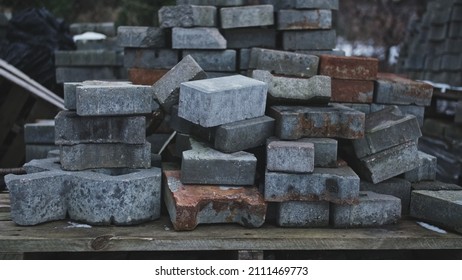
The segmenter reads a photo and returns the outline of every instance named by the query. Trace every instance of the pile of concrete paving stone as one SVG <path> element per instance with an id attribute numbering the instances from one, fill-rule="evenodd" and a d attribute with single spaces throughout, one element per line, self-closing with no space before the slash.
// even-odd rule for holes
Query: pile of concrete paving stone
<path id="1" fill-rule="evenodd" d="M 53 151 L 50 158 L 33 160 L 25 164 L 26 175 L 8 175 L 4 178 L 11 196 L 11 220 L 20 225 L 30 225 L 67 218 L 95 225 L 129 225 L 160 218 L 161 169 L 151 167 L 151 148 L 145 137 L 146 119 L 145 115 L 152 111 L 152 88 L 147 86 L 137 86 L 124 82 L 86 82 L 68 85 L 66 92 L 66 111 L 60 112 L 55 119 L 54 134 L 55 144 L 59 146 L 59 156 Z M 29 131 L 40 138 L 39 129 Z"/>
<path id="2" fill-rule="evenodd" d="M 75 41 L 77 49 L 72 51 L 55 51 L 56 81 L 60 84 L 67 82 L 81 82 L 87 80 L 116 80 L 123 79 L 127 77 L 126 71 L 123 67 L 123 50 L 117 43 L 115 23 L 111 22 L 106 22 L 102 23 L 75 23 L 70 25 L 70 31 L 72 35 L 86 36 L 90 39 L 80 39 Z M 93 36 L 102 37 L 97 39 Z"/>
<path id="3" fill-rule="evenodd" d="M 118 43 L 126 49 L 125 64 L 131 71 L 160 70 L 147 64 L 169 58 L 170 51 L 181 60 L 175 65 L 165 64 L 154 80 L 143 77 L 145 82 L 154 81 L 152 86 L 137 86 L 125 83 L 85 82 L 65 85 L 65 107 L 76 112 L 61 112 L 56 119 L 56 142 L 60 147 L 60 158 L 33 161 L 24 166 L 29 170 L 46 172 L 6 177 L 12 200 L 12 218 L 18 224 L 33 224 L 61 218 L 44 215 L 32 216 L 30 209 L 44 206 L 40 203 L 48 195 L 67 194 L 79 189 L 81 197 L 65 197 L 70 218 L 91 223 L 133 224 L 158 217 L 145 211 L 143 217 L 116 219 L 112 202 L 130 201 L 132 208 L 145 209 L 148 202 L 160 209 L 160 179 L 151 180 L 149 186 L 125 176 L 156 169 L 148 166 L 150 152 L 143 140 L 144 127 L 110 123 L 107 114 L 148 114 L 154 110 L 163 110 L 176 139 L 163 153 L 163 198 L 175 230 L 191 230 L 201 223 L 237 223 L 250 227 L 258 227 L 269 221 L 285 227 L 357 227 L 378 226 L 398 222 L 402 215 L 409 215 L 460 231 L 460 211 L 446 211 L 460 208 L 461 192 L 459 187 L 435 181 L 436 159 L 419 151 L 416 144 L 421 134 L 424 107 L 431 103 L 432 86 L 391 75 L 379 74 L 377 59 L 334 56 L 335 52 L 313 54 L 249 47 L 248 54 L 247 76 L 235 75 L 243 58 L 231 60 L 228 76 L 216 78 L 206 63 L 220 67 L 227 64 L 218 58 L 207 63 L 193 52 L 178 49 L 197 49 L 201 46 L 226 49 L 219 30 L 204 23 L 205 14 L 216 12 L 217 8 L 185 5 L 165 8 L 160 11 L 161 24 L 181 24 L 172 28 L 172 49 L 162 49 L 169 44 L 165 39 L 169 32 L 152 27 L 121 27 L 118 31 Z M 271 9 L 268 5 L 220 8 L 221 29 L 230 26 L 248 33 L 242 26 L 236 27 L 241 16 Z M 89 174 L 104 177 L 102 185 L 114 188 L 107 194 L 89 192 L 85 178 Z M 74 214 L 78 198 L 85 200 L 85 211 L 98 209 L 108 215 L 99 220 Z M 45 178 L 64 188 L 41 194 L 36 182 L 27 176 Z M 156 193 L 151 197 L 129 191 L 142 186 Z M 338 1 L 290 1 L 291 8 L 297 8 L 296 3 L 334 3 Z M 240 6 L 242 1 L 218 1 L 220 6 Z M 228 50 L 199 51 L 207 58 L 214 53 L 233 53 Z M 310 31 L 284 31 L 290 39 Z M 108 136 L 99 136 L 87 143 L 89 132 Z M 116 140 L 114 135 L 130 135 L 129 140 Z M 190 4 L 207 4 L 211 1 L 180 1 Z M 22 198 L 31 194 L 39 199 L 26 201 Z M 119 178 L 128 191 L 120 193 Z M 129 110 L 138 106 L 144 107 L 143 112 Z M 48 172 L 61 174 L 56 181 Z M 260 26 L 263 20 L 260 16 L 254 16 Z M 227 12 L 234 16 L 227 22 Z M 90 123 L 80 118 L 93 118 Z M 437 203 L 439 211 L 431 211 Z M 66 134 L 66 127 L 75 127 Z M 172 154 L 167 163 L 165 154 Z M 85 99 L 86 93 L 94 99 Z M 96 192 L 103 187 L 90 189 Z M 279 19 L 278 26 L 285 26 Z"/>

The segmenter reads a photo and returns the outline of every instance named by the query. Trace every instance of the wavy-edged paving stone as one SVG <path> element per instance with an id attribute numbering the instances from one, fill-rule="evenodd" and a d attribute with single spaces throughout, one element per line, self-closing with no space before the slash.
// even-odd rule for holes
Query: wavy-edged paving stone
<path id="1" fill-rule="evenodd" d="M 67 213 L 71 219 L 97 225 L 130 225 L 160 218 L 161 194 L 161 172 L 159 168 L 155 168 L 139 170 L 131 169 L 101 169 L 83 172 L 66 172 L 59 169 L 59 165 L 43 160 L 43 164 L 38 161 L 34 165 L 41 165 L 42 171 L 24 175 L 9 175 L 5 178 L 10 191 L 10 196 L 12 208 L 11 212 L 13 221 L 20 225 L 32 225 L 66 218 Z"/>
<path id="2" fill-rule="evenodd" d="M 324 55 L 320 55 L 319 73 L 322 75 L 326 75 L 336 79 L 359 80 L 375 80 L 377 77 L 379 60 L 375 58 L 352 57 L 338 56 Z"/>
<path id="3" fill-rule="evenodd" d="M 413 81 L 393 74 L 379 73 L 377 77 L 374 102 L 384 104 L 409 105 L 430 106 L 433 94 L 433 88 L 431 85 L 421 82 Z"/>
<path id="4" fill-rule="evenodd" d="M 252 73 L 252 78 L 259 80 L 268 84 L 268 101 L 274 104 L 282 105 L 283 104 L 327 104 L 331 98 L 331 78 L 327 76 L 318 76 L 318 75 L 308 78 L 298 78 L 275 76 L 271 74 L 271 72 L 263 70 L 254 70 Z"/>
<path id="5" fill-rule="evenodd" d="M 409 214 L 411 194 L 411 183 L 407 180 L 400 178 L 395 177 L 382 182 L 377 184 L 375 184 L 365 181 L 361 181 L 360 186 L 360 191 L 370 191 L 376 193 L 382 194 L 389 195 L 399 198 L 401 200 L 401 204 L 402 214 L 405 215 Z"/>
<path id="6" fill-rule="evenodd" d="M 164 200 L 168 210 L 174 229 L 178 231 L 192 230 L 200 224 L 229 223 L 237 223 L 247 227 L 253 228 L 262 226 L 265 220 L 267 206 L 262 196 L 256 187 L 236 187 L 213 185 L 183 185 L 180 179 L 181 175 L 179 170 L 164 170 Z"/>

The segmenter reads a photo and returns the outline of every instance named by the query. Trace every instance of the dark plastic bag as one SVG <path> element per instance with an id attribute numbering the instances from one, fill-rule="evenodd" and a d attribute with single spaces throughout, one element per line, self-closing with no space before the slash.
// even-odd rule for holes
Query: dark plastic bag
<path id="1" fill-rule="evenodd" d="M 29 8 L 14 14 L 8 25 L 6 39 L 0 43 L 0 58 L 6 61 L 22 71 L 30 77 L 51 90 L 56 92 L 57 84 L 56 86 L 54 59 L 54 50 L 75 50 L 75 45 L 69 32 L 68 26 L 62 21 L 55 18 L 49 11 L 44 8 Z"/>

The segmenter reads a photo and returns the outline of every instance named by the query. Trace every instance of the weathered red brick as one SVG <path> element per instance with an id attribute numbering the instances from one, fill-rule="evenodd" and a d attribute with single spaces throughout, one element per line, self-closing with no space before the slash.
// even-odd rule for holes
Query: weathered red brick
<path id="1" fill-rule="evenodd" d="M 332 89 L 331 98 L 331 102 L 350 103 L 373 103 L 374 81 L 357 80 L 353 80 L 331 79 L 331 91 Z"/>
<path id="2" fill-rule="evenodd" d="M 378 59 L 374 58 L 354 57 L 337 56 L 329 55 L 321 55 L 320 58 L 319 70 L 319 74 L 329 76 L 333 78 L 339 79 L 360 80 L 375 80 L 378 72 Z"/>
<path id="3" fill-rule="evenodd" d="M 128 75 L 129 79 L 133 84 L 146 85 L 152 85 L 165 75 L 168 71 L 169 70 L 157 69 L 151 69 L 135 68 L 131 68 L 129 69 L 128 70 Z"/>
<path id="4" fill-rule="evenodd" d="M 264 224 L 267 206 L 262 195 L 256 187 L 231 187 L 212 185 L 183 185 L 180 180 L 181 174 L 180 170 L 170 170 L 164 167 L 164 198 L 174 229 L 180 231 L 193 230 L 198 224 L 227 223 L 237 223 L 247 227 L 259 227 Z"/>

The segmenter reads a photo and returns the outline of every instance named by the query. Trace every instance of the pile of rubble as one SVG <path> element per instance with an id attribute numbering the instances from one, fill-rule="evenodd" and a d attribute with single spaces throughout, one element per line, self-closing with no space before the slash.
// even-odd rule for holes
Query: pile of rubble
<path id="1" fill-rule="evenodd" d="M 160 170 L 150 167 L 151 151 L 145 140 L 141 114 L 148 114 L 155 110 L 162 110 L 176 138 L 162 154 L 163 184 L 163 198 L 175 230 L 192 230 L 200 223 L 237 223 L 250 227 L 259 227 L 267 221 L 285 227 L 364 227 L 397 223 L 402 215 L 408 215 L 460 230 L 460 212 L 433 211 L 433 201 L 444 209 L 459 209 L 462 192 L 459 187 L 435 181 L 436 159 L 418 150 L 424 107 L 431 103 L 432 86 L 391 75 L 379 74 L 377 59 L 335 56 L 333 51 L 317 55 L 270 49 L 273 45 L 248 46 L 226 51 L 227 43 L 234 41 L 225 35 L 231 30 L 237 38 L 248 31 L 262 42 L 273 37 L 258 34 L 273 31 L 260 25 L 274 25 L 274 6 L 267 5 L 222 8 L 186 5 L 167 7 L 160 11 L 160 24 L 172 29 L 172 49 L 168 49 L 168 30 L 151 27 L 120 27 L 118 43 L 125 48 L 125 64 L 132 76 L 153 86 L 137 86 L 123 82 L 115 83 L 89 82 L 65 84 L 65 100 L 67 109 L 76 111 L 61 112 L 56 118 L 55 141 L 60 147 L 60 158 L 32 161 L 25 166 L 30 174 L 6 177 L 12 200 L 12 218 L 18 224 L 32 224 L 62 218 L 49 215 L 30 216 L 37 208 L 52 214 L 52 209 L 43 206 L 43 199 L 23 200 L 26 196 L 48 199 L 46 195 L 65 197 L 65 208 L 71 218 L 90 223 L 133 224 L 158 217 L 158 213 L 147 212 L 146 204 L 160 208 Z M 299 44 L 317 41 L 316 36 L 302 40 L 306 34 L 330 34 L 331 30 L 311 31 L 285 31 L 293 27 L 311 29 L 313 25 L 291 23 L 300 13 L 311 22 L 313 10 L 296 10 L 307 3 L 318 3 L 316 14 L 329 17 L 325 4 L 338 1 L 293 1 L 277 12 L 284 48 L 291 50 L 290 44 L 296 44 L 294 48 L 322 49 L 331 47 L 306 47 Z M 48 180 L 62 187 L 41 194 L 40 180 Z M 148 183 L 127 178 L 135 175 L 156 177 Z M 114 202 L 124 205 L 125 216 L 117 219 L 120 208 L 114 209 Z M 330 28 L 327 20 L 318 18 L 317 29 Z M 208 4 L 209 1 L 180 1 L 190 4 Z M 232 2 L 240 6 L 242 1 L 218 1 L 223 6 Z M 212 78 L 224 70 L 229 71 L 224 77 Z M 247 77 L 232 72 L 247 70 Z M 100 212 L 85 216 L 89 210 Z M 245 29 L 258 28 L 258 32 Z M 290 14 L 284 22 L 285 13 Z M 141 215 L 128 214 L 132 211 Z"/>

